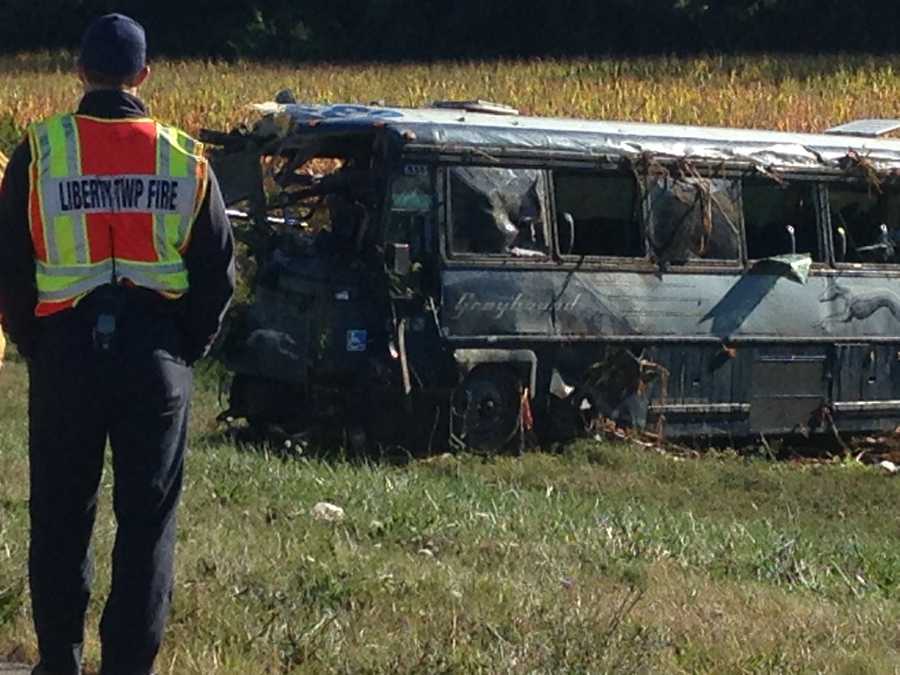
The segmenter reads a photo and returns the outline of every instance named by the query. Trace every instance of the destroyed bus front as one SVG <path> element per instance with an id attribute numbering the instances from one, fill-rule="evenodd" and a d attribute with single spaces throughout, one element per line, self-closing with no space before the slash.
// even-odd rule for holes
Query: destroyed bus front
<path id="1" fill-rule="evenodd" d="M 630 427 L 667 435 L 749 435 L 893 429 L 900 421 L 900 260 L 895 246 L 900 228 L 900 143 L 864 138 L 526 118 L 478 102 L 449 109 L 273 105 L 252 131 L 207 135 L 222 148 L 212 157 L 255 267 L 252 298 L 233 314 L 224 357 L 234 375 L 228 416 L 247 418 L 255 426 L 288 430 L 341 428 L 349 440 L 405 443 L 415 447 L 465 446 L 488 450 L 521 446 L 531 432 L 548 441 L 603 427 Z"/>

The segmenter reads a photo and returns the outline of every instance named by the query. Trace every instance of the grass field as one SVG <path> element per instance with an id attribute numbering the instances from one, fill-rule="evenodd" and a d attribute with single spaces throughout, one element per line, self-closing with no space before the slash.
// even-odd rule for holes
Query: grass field
<path id="1" fill-rule="evenodd" d="M 210 377 L 201 374 L 181 522 L 176 599 L 168 637 L 159 665 L 162 673 L 471 672 L 893 673 L 900 662 L 900 482 L 852 462 L 805 466 L 716 454 L 685 462 L 638 448 L 584 443 L 559 454 L 531 453 L 522 458 L 439 457 L 406 465 L 348 462 L 337 457 L 287 460 L 228 444 L 217 432 L 213 420 L 216 404 Z M 23 366 L 13 362 L 0 381 L 0 655 L 34 656 L 26 589 L 27 475 Z M 96 624 L 108 577 L 112 532 L 108 472 L 96 536 L 99 567 L 96 601 L 91 606 L 88 656 L 97 664 Z M 347 519 L 337 524 L 314 521 L 309 509 L 322 499 L 344 507 Z"/>
<path id="2" fill-rule="evenodd" d="M 166 674 L 343 672 L 448 672 L 900 673 L 900 481 L 849 460 L 821 464 L 777 463 L 721 451 L 689 461 L 630 446 L 581 442 L 558 454 L 532 452 L 521 458 L 438 457 L 406 464 L 347 461 L 340 456 L 286 459 L 230 444 L 213 422 L 218 409 L 213 374 L 203 365 L 198 382 L 180 534 L 175 607 L 158 669 Z M 858 117 L 898 115 L 900 59 L 758 58 L 363 66 L 283 66 L 159 63 L 146 95 L 158 117 L 194 130 L 201 126 L 222 128 L 251 117 L 242 104 L 265 99 L 287 85 L 305 100 L 418 102 L 456 97 L 496 99 L 535 113 L 813 130 Z M 24 366 L 13 360 L 0 374 L 0 657 L 34 658 L 26 577 L 28 517 Z M 8 150 L 26 122 L 75 104 L 79 91 L 63 55 L 0 58 L 0 150 Z M 88 632 L 89 667 L 97 666 L 96 624 L 108 581 L 112 528 L 108 472 L 95 538 L 99 572 Z M 317 522 L 309 515 L 313 504 L 324 499 L 344 507 L 347 517 L 340 523 Z"/>
<path id="3" fill-rule="evenodd" d="M 900 57 L 797 57 L 762 56 L 681 59 L 655 58 L 624 60 L 537 60 L 525 62 L 451 63 L 392 65 L 264 65 L 158 61 L 144 91 L 156 117 L 194 132 L 200 127 L 223 128 L 252 117 L 244 105 L 270 99 L 279 89 L 290 87 L 300 101 L 365 102 L 380 99 L 396 104 L 419 105 L 432 100 L 481 97 L 511 104 L 531 114 L 758 127 L 800 131 L 819 131 L 854 118 L 896 116 L 900 90 Z M 79 98 L 79 85 L 72 73 L 73 57 L 65 54 L 26 55 L 0 58 L 0 151 L 7 151 L 26 124 L 52 112 L 73 108 Z"/>

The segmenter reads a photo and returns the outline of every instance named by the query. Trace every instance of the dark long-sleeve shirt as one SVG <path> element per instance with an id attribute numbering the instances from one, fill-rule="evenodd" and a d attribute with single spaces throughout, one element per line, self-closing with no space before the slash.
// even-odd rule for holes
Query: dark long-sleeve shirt
<path id="1" fill-rule="evenodd" d="M 208 189 L 193 227 L 184 258 L 191 289 L 176 305 L 188 343 L 186 357 L 192 361 L 204 354 L 217 333 L 234 289 L 233 236 L 217 180 L 210 169 Z M 34 314 L 37 298 L 34 254 L 28 219 L 29 167 L 32 157 L 27 141 L 23 141 L 14 151 L 0 187 L 0 313 L 5 331 L 25 356 L 30 355 L 42 322 Z M 147 110 L 141 100 L 125 92 L 105 90 L 85 94 L 76 113 L 109 119 L 148 117 Z"/>

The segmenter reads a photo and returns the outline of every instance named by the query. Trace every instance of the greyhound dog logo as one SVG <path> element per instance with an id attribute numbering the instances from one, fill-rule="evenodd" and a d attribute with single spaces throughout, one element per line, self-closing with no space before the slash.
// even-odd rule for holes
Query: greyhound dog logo
<path id="1" fill-rule="evenodd" d="M 885 308 L 891 313 L 896 320 L 900 321 L 900 296 L 887 289 L 877 289 L 872 291 L 856 293 L 829 278 L 826 282 L 827 287 L 819 302 L 830 302 L 837 311 L 826 316 L 820 323 L 821 326 L 831 322 L 838 323 L 848 323 L 854 321 L 867 319 L 880 309 Z"/>

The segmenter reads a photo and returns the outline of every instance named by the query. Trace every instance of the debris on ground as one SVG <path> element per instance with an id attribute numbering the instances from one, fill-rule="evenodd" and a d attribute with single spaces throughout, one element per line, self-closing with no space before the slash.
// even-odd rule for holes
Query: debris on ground
<path id="1" fill-rule="evenodd" d="M 666 439 L 664 435 L 658 431 L 649 431 L 619 426 L 612 420 L 599 415 L 591 424 L 592 438 L 597 441 L 617 441 L 627 443 L 679 459 L 688 457 L 699 458 L 702 453 L 698 449 Z"/>
<path id="2" fill-rule="evenodd" d="M 879 436 L 862 436 L 850 439 L 831 451 L 826 451 L 809 439 L 797 444 L 786 444 L 777 452 L 769 451 L 773 458 L 777 454 L 779 459 L 802 464 L 824 464 L 851 459 L 860 464 L 880 469 L 884 473 L 890 475 L 900 474 L 900 426 L 893 431 Z M 676 461 L 701 458 L 704 454 L 704 444 L 676 443 L 661 434 L 649 431 L 619 426 L 611 419 L 599 416 L 593 420 L 590 431 L 593 440 L 601 442 L 622 442 L 667 456 Z M 739 453 L 751 452 L 756 445 L 750 438 L 745 443 L 729 448 Z M 762 444 L 769 448 L 763 437 Z"/>
<path id="3" fill-rule="evenodd" d="M 855 439 L 850 442 L 854 458 L 863 464 L 876 465 L 888 473 L 893 474 L 900 470 L 900 428 L 896 428 L 893 432 L 878 436 L 867 436 Z"/>
<path id="4" fill-rule="evenodd" d="M 896 474 L 900 469 L 898 465 L 888 460 L 884 460 L 880 462 L 876 465 L 890 474 Z"/>
<path id="5" fill-rule="evenodd" d="M 338 506 L 327 502 L 319 502 L 312 508 L 311 513 L 314 519 L 321 521 L 332 522 L 341 522 L 345 517 L 345 510 Z"/>

